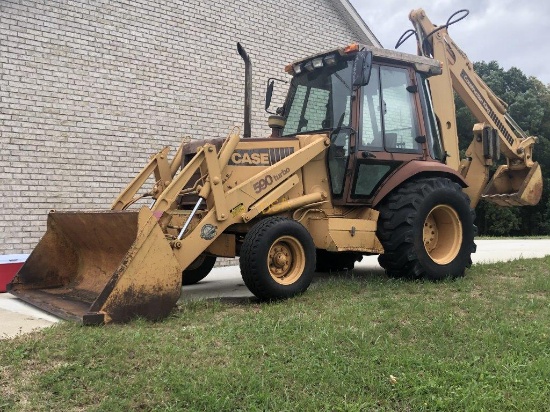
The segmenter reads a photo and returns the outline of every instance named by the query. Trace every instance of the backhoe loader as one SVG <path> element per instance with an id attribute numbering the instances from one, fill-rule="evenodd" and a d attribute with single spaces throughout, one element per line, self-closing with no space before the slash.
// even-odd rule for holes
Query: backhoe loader
<path id="1" fill-rule="evenodd" d="M 323 52 L 289 64 L 285 70 L 292 78 L 285 102 L 269 117 L 270 137 L 250 138 L 250 59 L 240 44 L 237 48 L 246 65 L 245 117 L 243 138 L 236 127 L 224 141 L 184 142 L 170 161 L 168 147 L 151 157 L 149 162 L 114 201 L 109 212 L 54 212 L 48 214 L 46 233 L 9 286 L 11 293 L 58 316 L 91 324 L 127 321 L 137 316 L 153 320 L 165 318 L 177 302 L 184 284 L 196 283 L 209 273 L 217 257 L 239 257 L 243 280 L 252 293 L 264 301 L 288 298 L 306 291 L 316 270 L 351 268 L 364 255 L 376 254 L 389 276 L 433 280 L 463 276 L 475 249 L 474 207 L 481 198 L 503 205 L 534 205 L 539 201 L 542 189 L 541 167 L 531 158 L 535 138 L 526 136 L 506 112 L 506 107 L 475 74 L 472 64 L 447 34 L 448 25 L 434 26 L 421 9 L 410 13 L 418 43 L 419 56 L 355 44 Z M 459 158 L 453 95 L 455 89 L 478 119 L 465 160 Z M 501 152 L 507 158 L 487 184 L 490 170 Z M 269 112 L 275 80 L 268 81 L 265 109 Z M 152 175 L 155 183 L 150 190 L 141 189 Z M 152 203 L 136 209 L 144 197 Z"/>

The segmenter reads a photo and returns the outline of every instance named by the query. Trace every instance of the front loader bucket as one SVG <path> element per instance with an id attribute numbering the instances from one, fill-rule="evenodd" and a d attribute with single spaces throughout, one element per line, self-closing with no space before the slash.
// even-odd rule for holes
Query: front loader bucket
<path id="1" fill-rule="evenodd" d="M 139 315 L 153 321 L 168 316 L 178 299 L 181 291 L 181 269 L 164 234 L 150 210 L 145 207 L 138 212 L 119 211 L 99 212 L 51 212 L 48 216 L 46 233 L 8 287 L 8 291 L 23 300 L 46 311 L 63 318 L 77 320 L 87 324 L 97 324 L 113 322 L 125 322 Z"/>
<path id="2" fill-rule="evenodd" d="M 483 199 L 502 206 L 526 206 L 536 205 L 541 199 L 543 182 L 541 169 L 539 164 L 536 161 L 531 168 L 515 170 L 510 169 L 505 165 L 501 165 L 496 171 L 484 192 L 482 196 Z"/>

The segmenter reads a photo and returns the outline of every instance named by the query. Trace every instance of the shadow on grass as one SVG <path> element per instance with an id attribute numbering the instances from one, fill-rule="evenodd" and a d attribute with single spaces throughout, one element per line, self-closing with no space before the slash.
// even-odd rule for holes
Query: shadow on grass
<path id="1" fill-rule="evenodd" d="M 369 279 L 382 280 L 389 280 L 383 269 L 374 269 L 358 267 L 352 270 L 348 270 L 325 272 L 316 272 L 314 280 L 315 281 L 331 279 L 358 279 L 365 280 Z"/>

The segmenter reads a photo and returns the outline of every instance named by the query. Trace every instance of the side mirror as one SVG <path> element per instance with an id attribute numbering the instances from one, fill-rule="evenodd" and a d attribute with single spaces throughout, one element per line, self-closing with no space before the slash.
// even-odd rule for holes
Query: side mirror
<path id="1" fill-rule="evenodd" d="M 352 82 L 353 86 L 358 87 L 367 85 L 370 79 L 372 67 L 372 52 L 365 50 L 360 50 L 357 55 L 355 59 L 352 75 Z"/>
<path id="2" fill-rule="evenodd" d="M 288 83 L 287 81 L 275 78 L 269 78 L 267 82 L 266 92 L 265 99 L 265 111 L 270 114 L 275 114 L 274 112 L 269 111 L 269 107 L 270 107 L 273 96 L 274 91 L 275 81 L 279 82 Z M 276 114 L 279 114 L 280 114 L 278 108 Z"/>

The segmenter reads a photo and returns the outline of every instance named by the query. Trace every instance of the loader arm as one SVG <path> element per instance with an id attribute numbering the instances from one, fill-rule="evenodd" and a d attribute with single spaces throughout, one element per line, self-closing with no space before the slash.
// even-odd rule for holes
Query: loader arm
<path id="1" fill-rule="evenodd" d="M 228 161 L 231 154 L 239 142 L 238 135 L 233 135 L 227 140 L 218 157 L 214 145 L 206 144 L 172 181 L 155 203 L 151 210 L 158 217 L 160 224 L 166 226 L 170 220 L 172 207 L 178 195 L 187 184 L 197 168 L 203 166 L 206 172 L 207 180 L 203 186 L 197 188 L 199 204 L 211 196 L 212 202 L 205 216 L 199 219 L 191 212 L 179 236 L 169 241 L 183 271 L 202 253 L 231 225 L 237 223 L 248 223 L 297 184 L 300 180 L 296 173 L 312 159 L 319 155 L 330 145 L 330 141 L 326 135 L 312 135 L 310 142 L 289 156 L 253 175 L 232 189 L 225 192 L 222 187 L 222 172 Z M 317 197 L 308 197 L 310 203 L 315 203 L 322 199 L 322 193 Z M 267 179 L 273 183 L 265 186 L 259 184 Z M 242 210 L 242 213 L 232 213 L 236 210 Z M 276 179 L 271 176 L 283 176 Z M 189 221 L 189 230 L 185 231 Z M 210 234 L 204 233 L 207 228 Z"/>
<path id="2" fill-rule="evenodd" d="M 443 26 L 435 26 L 426 15 L 423 9 L 412 10 L 409 17 L 416 30 L 419 55 L 438 59 L 442 66 L 442 74 L 428 79 L 435 113 L 439 121 L 443 147 L 446 154 L 446 163 L 461 174 L 469 185 L 464 191 L 470 196 L 471 205 L 475 206 L 481 197 L 487 200 L 504 206 L 537 204 L 542 194 L 542 176 L 540 167 L 533 159 L 533 145 L 538 141 L 536 137 L 528 136 L 514 121 L 507 112 L 507 104 L 497 97 L 476 73 L 473 64 L 447 33 L 449 22 Z M 466 152 L 466 158 L 460 161 L 453 90 L 457 93 L 472 113 L 479 123 L 474 128 L 474 137 Z M 498 158 L 499 152 L 505 156 L 506 164 L 499 167 L 489 184 L 489 168 Z"/>
<path id="3" fill-rule="evenodd" d="M 156 154 L 150 157 L 149 161 L 127 186 L 117 197 L 113 202 L 111 206 L 111 210 L 123 210 L 140 199 L 146 197 L 157 197 L 170 184 L 181 163 L 183 146 L 187 142 L 183 140 L 179 147 L 171 162 L 168 161 L 169 147 L 164 148 Z M 136 196 L 139 191 L 144 185 L 153 173 L 155 180 L 155 184 L 150 191 L 140 196 Z"/>

